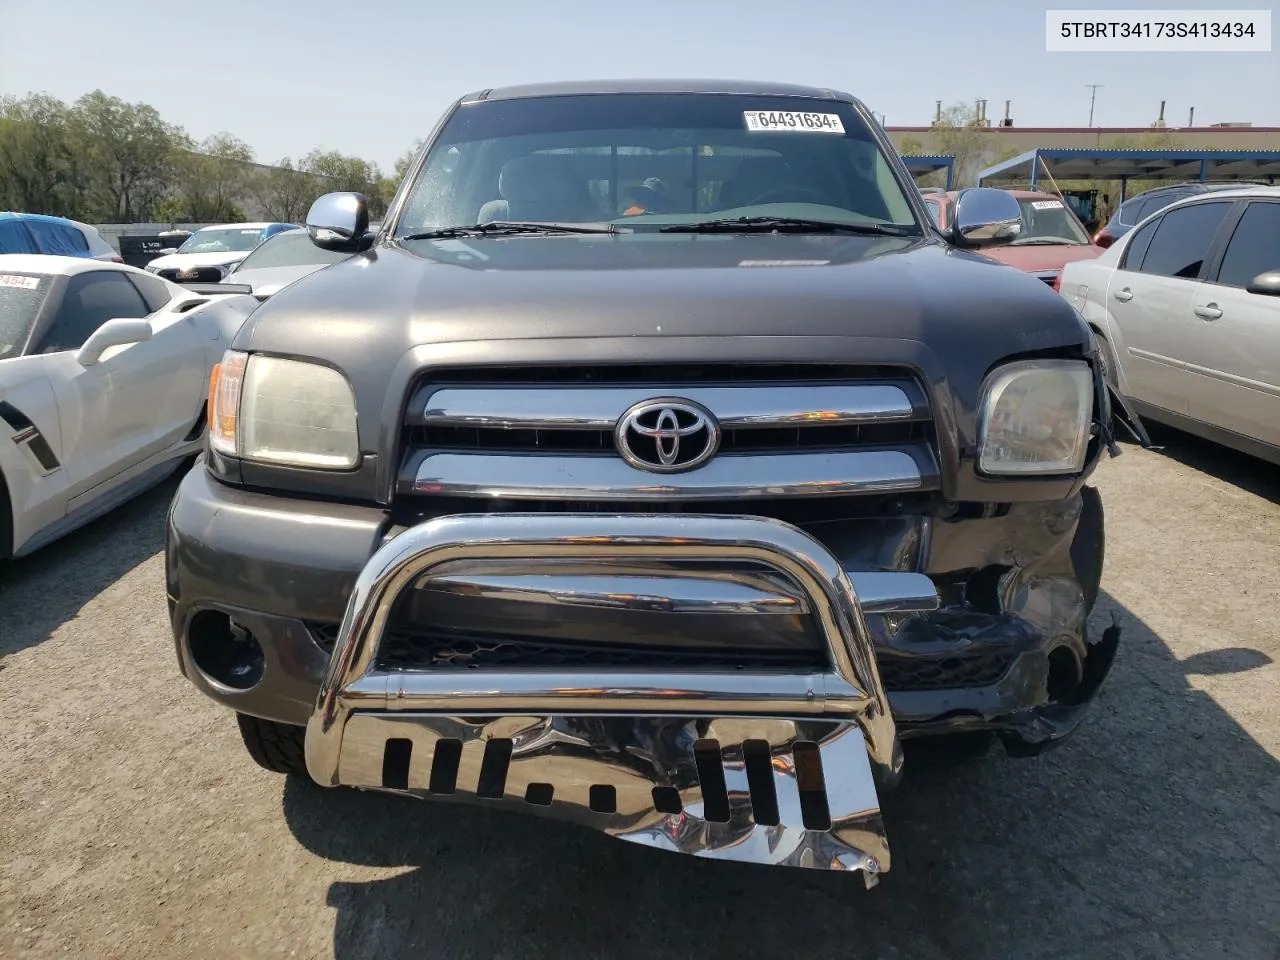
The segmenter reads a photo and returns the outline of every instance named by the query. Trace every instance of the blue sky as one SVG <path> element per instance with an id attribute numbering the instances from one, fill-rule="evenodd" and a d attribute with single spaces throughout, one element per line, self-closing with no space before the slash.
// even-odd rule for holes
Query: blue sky
<path id="1" fill-rule="evenodd" d="M 427 0 L 215 0 L 191 5 L 164 0 L 0 0 L 0 94 L 45 91 L 68 101 L 96 87 L 130 101 L 146 101 L 198 138 L 226 129 L 248 142 L 262 162 L 303 154 L 315 146 L 356 154 L 389 168 L 414 139 L 424 135 L 453 98 L 476 88 L 539 80 L 639 76 L 704 76 L 779 80 L 837 87 L 859 96 L 891 126 L 928 124 L 936 101 L 988 99 L 988 115 L 999 117 L 1008 98 L 1018 126 L 1084 126 L 1088 120 L 1089 83 L 1098 83 L 1095 125 L 1148 125 L 1165 99 L 1169 124 L 1183 124 L 1192 105 L 1198 124 L 1241 120 L 1280 127 L 1280 42 L 1267 54 L 1047 54 L 1044 49 L 1044 9 L 1117 6 L 1113 3 L 1043 3 L 1032 0 L 788 0 L 651 0 L 615 2 L 580 0 L 482 0 L 468 4 Z M 1194 0 L 1195 8 L 1267 8 L 1275 0 Z M 1127 0 L 1126 8 L 1153 7 L 1142 0 Z"/>

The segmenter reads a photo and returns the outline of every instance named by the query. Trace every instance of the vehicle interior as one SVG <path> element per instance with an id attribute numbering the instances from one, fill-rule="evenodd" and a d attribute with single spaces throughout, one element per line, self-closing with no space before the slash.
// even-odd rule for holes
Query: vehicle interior
<path id="1" fill-rule="evenodd" d="M 915 220 L 889 165 L 873 142 L 848 138 L 808 134 L 772 136 L 729 130 L 593 130 L 519 137 L 507 137 L 453 144 L 430 160 L 411 196 L 405 222 L 415 229 L 502 221 L 677 223 L 704 219 L 707 214 L 780 214 L 774 205 L 803 206 L 805 216 L 910 224 Z"/>

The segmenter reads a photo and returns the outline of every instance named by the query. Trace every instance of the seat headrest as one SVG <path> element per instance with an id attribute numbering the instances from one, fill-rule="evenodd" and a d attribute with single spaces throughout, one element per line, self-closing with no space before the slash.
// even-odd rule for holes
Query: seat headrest
<path id="1" fill-rule="evenodd" d="M 542 201 L 577 198 L 585 189 L 584 182 L 576 176 L 572 164 L 567 158 L 547 155 L 531 155 L 510 160 L 502 168 L 499 178 L 499 192 L 502 198 L 511 201 Z"/>

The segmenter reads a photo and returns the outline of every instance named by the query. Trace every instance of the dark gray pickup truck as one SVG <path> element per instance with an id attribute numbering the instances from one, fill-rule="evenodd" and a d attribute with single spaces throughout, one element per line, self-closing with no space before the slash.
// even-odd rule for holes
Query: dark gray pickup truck
<path id="1" fill-rule="evenodd" d="M 972 250 L 1017 233 L 1018 203 L 998 190 L 965 191 L 947 236 L 933 227 L 908 173 L 863 105 L 845 93 L 781 85 L 696 82 L 606 82 L 485 90 L 458 100 L 435 128 L 375 233 L 360 195 L 330 194 L 314 203 L 307 224 L 316 245 L 354 254 L 283 289 L 252 315 L 213 377 L 206 457 L 183 481 L 168 516 L 167 589 L 181 672 L 203 692 L 236 712 L 247 749 L 263 767 L 331 784 L 493 804 L 576 820 L 623 839 L 699 856 L 860 872 L 871 882 L 890 865 L 877 795 L 900 775 L 906 738 L 940 736 L 964 750 L 998 737 L 1011 754 L 1033 754 L 1075 731 L 1112 663 L 1120 631 L 1087 632 L 1103 566 L 1103 507 L 1087 480 L 1123 424 L 1142 442 L 1141 427 L 1101 378 L 1093 335 L 1072 307 L 1042 282 Z"/>

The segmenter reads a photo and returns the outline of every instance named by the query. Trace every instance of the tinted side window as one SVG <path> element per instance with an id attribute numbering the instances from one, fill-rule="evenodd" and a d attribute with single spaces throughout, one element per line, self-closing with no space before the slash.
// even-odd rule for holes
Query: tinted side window
<path id="1" fill-rule="evenodd" d="M 150 312 L 158 311 L 168 304 L 172 297 L 168 286 L 159 278 L 147 275 L 128 274 L 128 279 L 136 286 L 143 297 Z"/>
<path id="2" fill-rule="evenodd" d="M 926 201 L 925 203 L 926 209 L 935 225 L 939 225 L 940 221 L 939 204 L 935 201 Z"/>
<path id="3" fill-rule="evenodd" d="M 1178 192 L 1163 194 L 1148 198 L 1144 200 L 1138 212 L 1136 222 L 1161 210 L 1179 200 L 1185 199 L 1189 194 Z"/>
<path id="4" fill-rule="evenodd" d="M 1146 201 L 1139 198 L 1127 201 L 1119 207 L 1119 222 L 1131 226 L 1135 224 L 1140 220 L 1139 211 L 1142 206 Z"/>
<path id="5" fill-rule="evenodd" d="M 79 349 L 93 332 L 108 320 L 116 318 L 143 318 L 151 312 L 135 288 L 122 274 L 111 272 L 92 272 L 72 277 L 67 286 L 53 326 L 42 342 L 40 352 L 44 353 Z"/>
<path id="6" fill-rule="evenodd" d="M 1226 249 L 1218 277 L 1218 283 L 1244 288 L 1258 274 L 1280 268 L 1280 203 L 1252 202 L 1246 209 L 1238 224 Z"/>
<path id="7" fill-rule="evenodd" d="M 1162 221 L 1158 219 L 1145 225 L 1134 233 L 1124 253 L 1120 266 L 1121 270 L 1139 271 L 1156 230 Z"/>
<path id="8" fill-rule="evenodd" d="M 1161 219 L 1142 263 L 1141 272 L 1169 277 L 1193 279 L 1197 277 L 1216 233 L 1231 205 L 1228 201 L 1212 203 L 1197 203 L 1169 211 Z"/>

